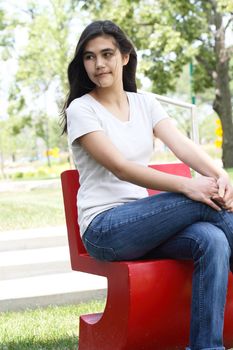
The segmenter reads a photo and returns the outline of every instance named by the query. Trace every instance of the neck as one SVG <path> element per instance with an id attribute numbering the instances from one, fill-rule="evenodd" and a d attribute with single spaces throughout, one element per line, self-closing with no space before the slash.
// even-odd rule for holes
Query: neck
<path id="1" fill-rule="evenodd" d="M 125 92 L 123 88 L 123 84 L 122 83 L 122 87 L 113 88 L 98 88 L 98 87 L 93 90 L 91 94 L 98 100 L 104 103 L 109 104 L 116 104 L 120 105 L 125 99 Z"/>

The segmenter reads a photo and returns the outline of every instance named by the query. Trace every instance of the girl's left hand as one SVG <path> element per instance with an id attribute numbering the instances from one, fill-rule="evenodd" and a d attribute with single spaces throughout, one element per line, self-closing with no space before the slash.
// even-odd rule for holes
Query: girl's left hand
<path id="1" fill-rule="evenodd" d="M 217 179 L 218 191 L 218 195 L 214 196 L 215 197 L 211 198 L 221 205 L 222 208 L 230 212 L 233 212 L 233 187 L 230 182 L 229 177 L 224 175 L 222 175 Z"/>

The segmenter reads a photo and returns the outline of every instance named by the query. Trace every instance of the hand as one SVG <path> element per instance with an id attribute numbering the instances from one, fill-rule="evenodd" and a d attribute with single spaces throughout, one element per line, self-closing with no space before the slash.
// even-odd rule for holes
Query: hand
<path id="1" fill-rule="evenodd" d="M 222 204 L 217 201 L 211 199 L 219 198 L 219 186 L 214 178 L 204 176 L 200 176 L 195 178 L 189 179 L 189 181 L 184 191 L 184 194 L 190 198 L 194 200 L 202 202 L 208 205 L 219 212 L 221 209 L 221 205 Z"/>
<path id="2" fill-rule="evenodd" d="M 230 212 L 233 212 L 233 188 L 230 182 L 230 180 L 228 176 L 224 174 L 225 175 L 221 175 L 217 180 L 218 190 L 218 195 L 215 196 L 214 195 L 213 200 L 221 205 L 221 207 Z"/>

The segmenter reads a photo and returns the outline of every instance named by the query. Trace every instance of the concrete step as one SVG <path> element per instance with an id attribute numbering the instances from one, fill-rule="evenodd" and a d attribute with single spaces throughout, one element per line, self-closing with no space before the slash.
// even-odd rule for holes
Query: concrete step
<path id="1" fill-rule="evenodd" d="M 66 232 L 66 227 L 58 227 L 4 232 L 0 234 L 0 311 L 15 310 L 19 310 L 52 304 L 61 305 L 59 304 L 74 303 L 96 298 L 105 298 L 106 294 L 107 282 L 105 278 L 88 274 L 77 272 L 71 270 L 68 244 Z"/>
<path id="2" fill-rule="evenodd" d="M 6 266 L 0 267 L 0 281 L 7 280 L 22 278 L 29 277 L 53 274 L 61 273 L 65 273 L 71 271 L 70 262 L 68 261 L 55 261 L 51 262 L 33 263 L 22 265 L 16 265 Z"/>
<path id="3" fill-rule="evenodd" d="M 105 278 L 73 271 L 72 272 L 38 276 L 0 281 L 0 312 L 15 310 L 23 310 L 27 308 L 35 308 L 39 306 L 46 306 L 51 304 L 56 305 L 60 305 L 83 302 L 92 299 L 106 298 L 106 289 L 107 283 Z"/>
<path id="4" fill-rule="evenodd" d="M 31 229 L 12 231 L 0 232 L 0 252 L 10 251 L 15 250 L 30 249 L 47 247 L 62 246 L 68 245 L 68 243 L 66 227 L 61 226 L 50 228 L 51 227 Z"/>

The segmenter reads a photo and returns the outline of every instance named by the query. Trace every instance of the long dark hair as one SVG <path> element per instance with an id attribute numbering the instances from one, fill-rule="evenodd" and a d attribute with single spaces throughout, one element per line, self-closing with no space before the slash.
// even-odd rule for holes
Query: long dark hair
<path id="1" fill-rule="evenodd" d="M 65 110 L 74 99 L 80 97 L 94 89 L 95 85 L 89 78 L 84 67 L 83 60 L 83 51 L 88 41 L 98 36 L 109 35 L 114 38 L 119 49 L 122 54 L 129 54 L 129 62 L 123 68 L 123 86 L 125 91 L 137 92 L 136 81 L 136 77 L 137 55 L 135 49 L 122 30 L 114 23 L 108 20 L 103 21 L 97 21 L 93 22 L 85 28 L 81 35 L 76 48 L 74 57 L 68 67 L 69 93 L 63 108 L 62 113 L 63 118 L 62 122 L 63 126 L 63 132 L 61 133 L 67 132 L 67 119 Z"/>

